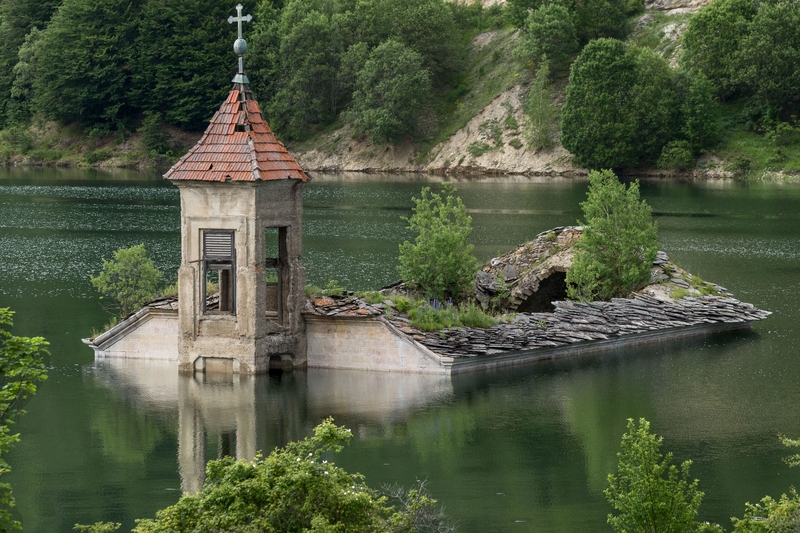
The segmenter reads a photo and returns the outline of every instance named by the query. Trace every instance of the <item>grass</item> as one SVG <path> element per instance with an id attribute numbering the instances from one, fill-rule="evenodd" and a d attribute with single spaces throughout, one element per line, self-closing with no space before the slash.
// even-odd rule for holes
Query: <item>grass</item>
<path id="1" fill-rule="evenodd" d="M 474 303 L 464 303 L 457 306 L 450 304 L 442 304 L 435 300 L 422 302 L 408 310 L 408 314 L 411 319 L 411 326 L 423 331 L 436 331 L 456 327 L 487 328 L 497 323 L 497 319 L 488 314 L 479 306 Z"/>
<path id="2" fill-rule="evenodd" d="M 500 94 L 505 90 L 515 84 L 529 79 L 530 75 L 511 55 L 517 41 L 515 29 L 511 28 L 498 29 L 492 41 L 479 48 L 470 48 L 467 54 L 465 70 L 456 87 L 463 87 L 457 99 L 447 98 L 446 94 L 436 95 L 436 114 L 441 118 L 437 130 L 427 139 L 419 140 L 419 161 L 425 161 L 434 147 L 462 128 Z"/>
<path id="3" fill-rule="evenodd" d="M 800 141 L 784 146 L 778 145 L 765 135 L 747 129 L 745 125 L 736 125 L 726 130 L 726 137 L 721 145 L 714 150 L 715 154 L 728 162 L 726 169 L 738 177 L 747 178 L 754 178 L 763 177 L 765 173 L 781 171 L 789 173 L 800 173 Z"/>
<path id="4" fill-rule="evenodd" d="M 692 14 L 676 15 L 669 15 L 656 11 L 647 11 L 644 15 L 648 17 L 648 21 L 635 27 L 630 36 L 629 41 L 639 46 L 651 49 L 666 59 L 668 62 L 673 59 L 679 48 L 679 39 L 668 37 L 666 30 L 667 26 L 674 24 L 684 24 L 691 18 Z"/>
<path id="5" fill-rule="evenodd" d="M 91 338 L 93 339 L 104 333 L 108 331 L 119 323 L 119 318 L 113 315 L 109 322 L 99 329 L 92 328 L 91 333 Z"/>

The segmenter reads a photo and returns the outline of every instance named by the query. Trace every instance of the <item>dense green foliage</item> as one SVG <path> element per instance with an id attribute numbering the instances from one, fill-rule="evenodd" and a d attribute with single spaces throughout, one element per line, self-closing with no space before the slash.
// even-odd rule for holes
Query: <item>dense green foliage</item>
<path id="1" fill-rule="evenodd" d="M 684 51 L 682 63 L 686 69 L 704 73 L 722 99 L 747 98 L 747 107 L 757 122 L 766 123 L 790 120 L 792 115 L 796 115 L 800 100 L 797 88 L 800 83 L 800 32 L 796 31 L 800 23 L 800 4 L 786 0 L 758 2 L 753 0 L 717 0 L 700 10 L 690 21 L 684 36 Z"/>
<path id="2" fill-rule="evenodd" d="M 10 471 L 11 467 L 3 458 L 14 443 L 18 442 L 20 437 L 18 433 L 11 433 L 9 427 L 17 416 L 22 413 L 21 403 L 37 391 L 37 383 L 47 379 L 46 370 L 42 357 L 48 344 L 42 337 L 20 337 L 12 334 L 4 328 L 12 325 L 13 312 L 7 308 L 0 308 L 0 477 Z M 0 482 L 0 533 L 21 528 L 20 523 L 12 518 L 10 510 L 15 503 L 9 483 Z"/>
<path id="3" fill-rule="evenodd" d="M 703 74 L 674 73 L 662 57 L 648 49 L 610 39 L 598 39 L 588 44 L 572 66 L 565 104 L 562 111 L 562 145 L 575 155 L 576 162 L 590 168 L 622 168 L 644 163 L 654 163 L 661 156 L 664 146 L 674 140 L 687 140 L 697 155 L 717 142 L 716 105 L 711 84 Z"/>
<path id="4" fill-rule="evenodd" d="M 562 4 L 567 8 L 580 41 L 585 44 L 594 39 L 604 37 L 610 37 L 624 39 L 629 32 L 628 17 L 644 8 L 643 0 L 563 0 Z M 506 18 L 515 25 L 521 27 L 525 24 L 530 12 L 536 11 L 543 6 L 552 3 L 544 0 L 507 0 Z"/>
<path id="5" fill-rule="evenodd" d="M 578 42 L 576 36 L 574 23 L 566 7 L 557 3 L 542 5 L 528 15 L 522 34 L 519 47 L 516 55 L 523 61 L 536 64 L 545 56 L 555 70 L 560 70 L 567 66 L 572 54 L 578 51 Z"/>
<path id="6" fill-rule="evenodd" d="M 524 126 L 525 138 L 529 146 L 535 150 L 549 148 L 554 144 L 553 137 L 557 127 L 558 109 L 553 103 L 549 75 L 549 64 L 546 60 L 541 62 L 524 101 L 524 109 L 526 117 Z"/>
<path id="7" fill-rule="evenodd" d="M 423 295 L 443 301 L 449 298 L 458 300 L 461 295 L 472 287 L 477 270 L 477 261 L 472 254 L 473 246 L 467 242 L 472 230 L 471 225 L 472 219 L 467 213 L 461 198 L 456 195 L 455 188 L 449 183 L 444 183 L 441 194 L 432 192 L 429 187 L 423 187 L 420 198 L 413 198 L 415 204 L 412 216 L 406 219 L 408 223 L 407 228 L 415 234 L 413 243 L 407 240 L 400 244 L 399 267 L 400 277 L 406 282 L 418 288 Z"/>
<path id="8" fill-rule="evenodd" d="M 688 533 L 694 531 L 721 531 L 721 528 L 696 522 L 695 519 L 704 494 L 697 489 L 698 479 L 690 481 L 689 469 L 692 461 L 684 461 L 679 468 L 672 464 L 672 454 L 661 455 L 660 449 L 663 439 L 650 432 L 650 424 L 644 419 L 640 419 L 637 427 L 632 419 L 628 419 L 627 431 L 622 438 L 617 473 L 608 475 L 609 486 L 603 492 L 616 513 L 608 516 L 608 523 L 619 533 Z"/>
<path id="9" fill-rule="evenodd" d="M 119 317 L 123 318 L 140 309 L 143 305 L 157 296 L 162 273 L 156 269 L 152 261 L 147 255 L 143 243 L 126 249 L 119 249 L 115 252 L 113 261 L 103 260 L 103 266 L 98 276 L 91 279 L 93 286 L 106 297 L 110 299 L 113 307 L 117 312 Z"/>
<path id="10" fill-rule="evenodd" d="M 38 111 L 63 123 L 77 122 L 87 126 L 101 125 L 113 129 L 124 127 L 132 111 L 129 96 L 132 80 L 130 64 L 140 11 L 139 3 L 127 0 L 64 0 L 43 33 L 36 51 L 37 77 L 33 83 L 35 104 Z"/>
<path id="11" fill-rule="evenodd" d="M 588 44 L 572 66 L 565 104 L 562 110 L 562 145 L 573 154 L 579 164 L 592 168 L 617 168 L 631 165 L 635 160 L 635 143 L 638 138 L 636 130 L 636 117 L 631 103 L 632 99 L 631 89 L 636 85 L 636 61 L 623 42 L 613 39 L 598 39 Z"/>
<path id="12" fill-rule="evenodd" d="M 734 94 L 736 84 L 735 59 L 740 40 L 746 35 L 749 23 L 755 15 L 755 3 L 751 0 L 716 0 L 700 11 L 690 20 L 683 37 L 684 49 L 683 62 L 704 73 L 715 86 L 720 96 L 727 97 Z"/>
<path id="13" fill-rule="evenodd" d="M 349 123 L 356 136 L 367 136 L 372 143 L 413 141 L 423 160 L 432 147 L 459 128 L 512 83 L 527 85 L 545 57 L 556 86 L 572 63 L 562 124 L 562 143 L 575 157 L 575 163 L 591 168 L 620 168 L 657 163 L 668 143 L 688 141 L 695 159 L 722 141 L 728 144 L 724 156 L 741 150 L 729 131 L 737 128 L 761 137 L 796 127 L 800 106 L 800 31 L 800 4 L 791 0 L 715 0 L 689 19 L 683 38 L 669 46 L 683 50 L 677 72 L 658 54 L 613 39 L 626 39 L 635 16 L 643 7 L 642 0 L 510 0 L 502 7 L 437 0 L 249 0 L 243 8 L 255 18 L 244 27 L 249 49 L 244 59 L 251 86 L 269 123 L 282 140 L 301 141 Z M 81 161 L 90 164 L 112 157 L 93 141 L 115 131 L 123 142 L 132 131 L 153 132 L 167 124 L 186 130 L 202 129 L 228 91 L 237 63 L 231 46 L 237 29 L 227 21 L 233 7 L 208 0 L 5 0 L 0 3 L 0 129 L 40 129 L 44 118 L 65 126 L 77 123 L 87 135 L 89 147 L 35 138 L 28 143 L 16 132 L 0 139 L 0 161 L 23 155 L 37 162 L 55 161 L 71 150 L 83 154 Z M 795 168 L 797 142 L 775 146 L 763 157 L 752 151 L 735 168 Z M 515 45 L 468 46 L 475 34 L 502 26 L 503 22 L 523 28 Z M 169 152 L 165 138 L 150 135 L 143 150 L 147 156 Z M 523 107 L 546 102 L 537 78 Z M 549 130 L 528 144 L 542 149 L 559 136 Z M 636 42 L 663 54 L 666 50 L 637 37 Z M 532 117 L 554 109 L 535 105 Z M 734 103 L 721 116 L 718 101 Z M 551 119 L 532 122 L 551 125 Z"/>
<path id="14" fill-rule="evenodd" d="M 14 79 L 13 70 L 20 59 L 19 49 L 30 32 L 35 28 L 42 30 L 56 8 L 60 4 L 60 0 L 4 0 L 0 5 L 0 129 L 9 122 L 15 123 L 28 117 L 25 111 L 20 115 L 17 102 L 12 101 L 10 91 Z"/>
<path id="15" fill-rule="evenodd" d="M 572 266 L 567 273 L 568 297 L 580 301 L 608 300 L 614 297 L 624 297 L 649 282 L 652 264 L 658 250 L 656 224 L 652 219 L 650 207 L 644 200 L 640 200 L 638 182 L 634 182 L 627 187 L 609 170 L 590 172 L 587 200 L 581 203 L 585 219 L 582 238 L 577 244 Z"/>
<path id="16" fill-rule="evenodd" d="M 265 458 L 259 456 L 252 462 L 228 457 L 208 462 L 203 488 L 196 494 L 183 496 L 176 504 L 157 512 L 155 519 L 138 520 L 134 533 L 173 533 L 205 531 L 245 532 L 320 533 L 346 532 L 351 533 L 382 532 L 402 533 L 447 532 L 452 530 L 443 513 L 435 508 L 436 502 L 429 497 L 423 485 L 406 493 L 394 488 L 388 490 L 388 496 L 397 501 L 397 505 L 367 486 L 361 474 L 350 474 L 325 458 L 339 451 L 352 436 L 350 430 L 335 425 L 329 418 L 315 428 L 313 436 L 275 450 Z"/>
<path id="17" fill-rule="evenodd" d="M 350 115 L 358 133 L 366 133 L 373 143 L 400 141 L 405 135 L 413 131 L 415 127 L 416 110 L 420 109 L 430 90 L 430 76 L 423 66 L 423 57 L 396 40 L 387 40 L 372 51 L 356 77 L 356 89 L 353 94 L 354 104 Z"/>
<path id="18" fill-rule="evenodd" d="M 698 490 L 698 479 L 691 480 L 689 473 L 690 461 L 684 461 L 679 467 L 672 464 L 672 453 L 662 455 L 660 451 L 663 439 L 651 433 L 649 423 L 642 417 L 637 426 L 632 419 L 628 419 L 627 432 L 623 435 L 617 473 L 608 475 L 609 486 L 603 492 L 616 513 L 608 515 L 608 522 L 618 533 L 723 533 L 724 529 L 719 524 L 695 521 L 704 493 Z M 789 494 L 783 494 L 777 500 L 767 495 L 757 504 L 746 503 L 743 519 L 732 517 L 733 533 L 796 533 L 800 528 L 800 495 L 792 487 Z M 781 441 L 788 447 L 800 447 L 800 440 L 781 437 Z M 800 459 L 795 455 L 785 459 L 790 466 L 798 466 Z"/>
<path id="19" fill-rule="evenodd" d="M 133 87 L 129 97 L 138 109 L 162 113 L 167 122 L 188 130 L 202 130 L 230 89 L 230 81 L 236 67 L 236 57 L 232 50 L 232 34 L 237 25 L 227 23 L 228 16 L 232 14 L 233 4 L 211 0 L 143 0 L 131 65 Z M 252 8 L 253 3 L 244 2 L 246 9 Z"/>

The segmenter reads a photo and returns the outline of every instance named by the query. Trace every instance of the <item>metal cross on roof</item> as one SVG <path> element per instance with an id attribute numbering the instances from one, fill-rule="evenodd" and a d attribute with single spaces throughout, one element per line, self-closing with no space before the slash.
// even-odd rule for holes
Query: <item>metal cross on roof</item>
<path id="1" fill-rule="evenodd" d="M 232 81 L 235 83 L 249 83 L 248 77 L 244 75 L 243 62 L 242 56 L 243 56 L 247 49 L 247 44 L 242 35 L 242 22 L 249 22 L 253 19 L 251 15 L 242 16 L 242 12 L 243 7 L 240 3 L 236 6 L 237 12 L 237 17 L 231 16 L 227 18 L 229 23 L 238 22 L 238 37 L 234 44 L 234 52 L 238 55 L 239 71 Z"/>

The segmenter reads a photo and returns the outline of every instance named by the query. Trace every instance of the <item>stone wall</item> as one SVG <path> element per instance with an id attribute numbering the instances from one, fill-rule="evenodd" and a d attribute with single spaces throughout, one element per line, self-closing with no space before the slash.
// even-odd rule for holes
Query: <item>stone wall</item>
<path id="1" fill-rule="evenodd" d="M 409 337 L 397 331 L 382 318 L 374 316 L 354 317 L 332 316 L 316 316 L 306 314 L 306 321 L 308 345 L 307 360 L 308 367 L 420 373 L 445 373 L 444 364 L 451 362 L 451 358 L 440 356 L 422 346 Z"/>
<path id="2" fill-rule="evenodd" d="M 154 309 L 146 307 L 125 320 L 114 328 L 92 340 L 84 339 L 84 342 L 93 347 L 98 357 L 128 358 L 173 361 L 178 361 L 178 315 L 177 310 Z"/>

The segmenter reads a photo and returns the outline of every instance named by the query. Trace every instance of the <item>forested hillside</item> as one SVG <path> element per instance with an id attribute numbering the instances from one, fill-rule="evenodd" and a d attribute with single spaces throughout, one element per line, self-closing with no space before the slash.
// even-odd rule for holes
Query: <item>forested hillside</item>
<path id="1" fill-rule="evenodd" d="M 244 28 L 249 47 L 244 66 L 269 124 L 306 165 L 322 168 L 393 168 L 401 170 L 483 169 L 518 172 L 596 168 L 637 169 L 659 168 L 679 172 L 720 164 L 734 174 L 768 170 L 800 172 L 800 131 L 797 120 L 800 98 L 800 4 L 791 0 L 717 0 L 695 13 L 666 14 L 645 8 L 642 0 L 512 0 L 491 6 L 432 0 L 263 0 L 242 2 L 254 20 Z M 0 161 L 20 163 L 138 164 L 152 160 L 171 161 L 185 149 L 202 129 L 228 91 L 237 64 L 232 48 L 236 27 L 226 22 L 235 6 L 210 0 L 1 0 L 0 19 Z"/>

